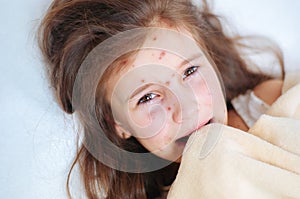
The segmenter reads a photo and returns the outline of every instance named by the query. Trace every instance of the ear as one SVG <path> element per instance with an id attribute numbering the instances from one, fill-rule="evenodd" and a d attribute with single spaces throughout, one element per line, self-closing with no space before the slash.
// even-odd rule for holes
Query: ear
<path id="1" fill-rule="evenodd" d="M 119 122 L 116 122 L 115 124 L 115 128 L 117 133 L 120 138 L 125 139 L 129 139 L 132 135 L 132 134 L 125 130 Z"/>

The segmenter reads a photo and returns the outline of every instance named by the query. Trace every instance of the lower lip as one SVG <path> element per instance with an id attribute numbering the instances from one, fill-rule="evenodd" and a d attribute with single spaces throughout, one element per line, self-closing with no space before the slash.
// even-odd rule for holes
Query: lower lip
<path id="1" fill-rule="evenodd" d="M 180 147 L 185 147 L 186 146 L 186 142 L 176 142 L 176 144 Z"/>
<path id="2" fill-rule="evenodd" d="M 208 124 L 209 124 L 213 122 L 213 119 L 210 119 L 208 122 L 203 125 L 199 125 L 201 126 L 199 127 L 190 134 L 191 135 L 195 132 L 197 131 Z M 176 144 L 181 147 L 185 147 L 187 142 L 184 142 L 176 141 Z"/>
<path id="3" fill-rule="evenodd" d="M 205 123 L 198 126 L 197 129 L 192 132 L 194 133 L 196 131 L 197 131 L 203 127 L 213 122 L 213 118 L 212 118 Z"/>
<path id="4" fill-rule="evenodd" d="M 185 147 L 188 140 L 188 139 L 185 141 L 176 141 L 175 143 L 180 147 Z M 192 133 L 189 135 L 192 135 L 193 131 Z"/>

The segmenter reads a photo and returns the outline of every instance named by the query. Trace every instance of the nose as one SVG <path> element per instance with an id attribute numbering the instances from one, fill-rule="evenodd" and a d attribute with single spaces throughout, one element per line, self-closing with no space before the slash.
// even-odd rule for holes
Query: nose
<path id="1" fill-rule="evenodd" d="M 172 93 L 173 110 L 172 111 L 172 119 L 174 122 L 179 124 L 186 120 L 187 120 L 191 119 L 196 112 L 197 112 L 198 106 L 197 100 L 195 95 L 190 87 L 185 85 L 179 84 L 177 84 L 176 89 L 173 89 L 174 93 Z"/>
<path id="2" fill-rule="evenodd" d="M 170 91 L 171 96 L 169 96 L 171 100 L 173 109 L 172 112 L 172 119 L 174 122 L 179 124 L 186 120 L 191 119 L 192 116 L 196 114 L 197 116 L 198 105 L 198 101 L 194 92 L 195 92 L 189 84 L 187 84 L 182 81 L 182 77 L 180 75 L 176 75 L 171 81 Z"/>
<path id="3" fill-rule="evenodd" d="M 180 124 L 182 123 L 182 113 L 181 108 L 179 103 L 175 103 L 177 104 L 174 104 L 174 111 L 172 113 L 172 119 L 175 123 Z"/>

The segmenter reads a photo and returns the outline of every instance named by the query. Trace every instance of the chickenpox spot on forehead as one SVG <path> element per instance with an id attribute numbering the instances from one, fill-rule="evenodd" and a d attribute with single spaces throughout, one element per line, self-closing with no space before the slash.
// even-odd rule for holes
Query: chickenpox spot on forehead
<path id="1" fill-rule="evenodd" d="M 159 60 L 161 60 L 166 54 L 166 52 L 164 51 L 162 51 L 159 56 Z"/>

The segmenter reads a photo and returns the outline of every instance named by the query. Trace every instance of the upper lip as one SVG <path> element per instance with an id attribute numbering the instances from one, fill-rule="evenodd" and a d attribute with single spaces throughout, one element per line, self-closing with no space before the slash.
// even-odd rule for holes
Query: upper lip
<path id="1" fill-rule="evenodd" d="M 212 121 L 212 118 L 208 120 L 209 121 L 204 122 L 199 125 L 194 129 L 190 131 L 187 132 L 189 133 L 187 133 L 182 136 L 176 139 L 178 140 L 184 137 L 189 136 L 194 132 L 198 130 L 207 124 L 210 123 L 211 119 Z"/>

